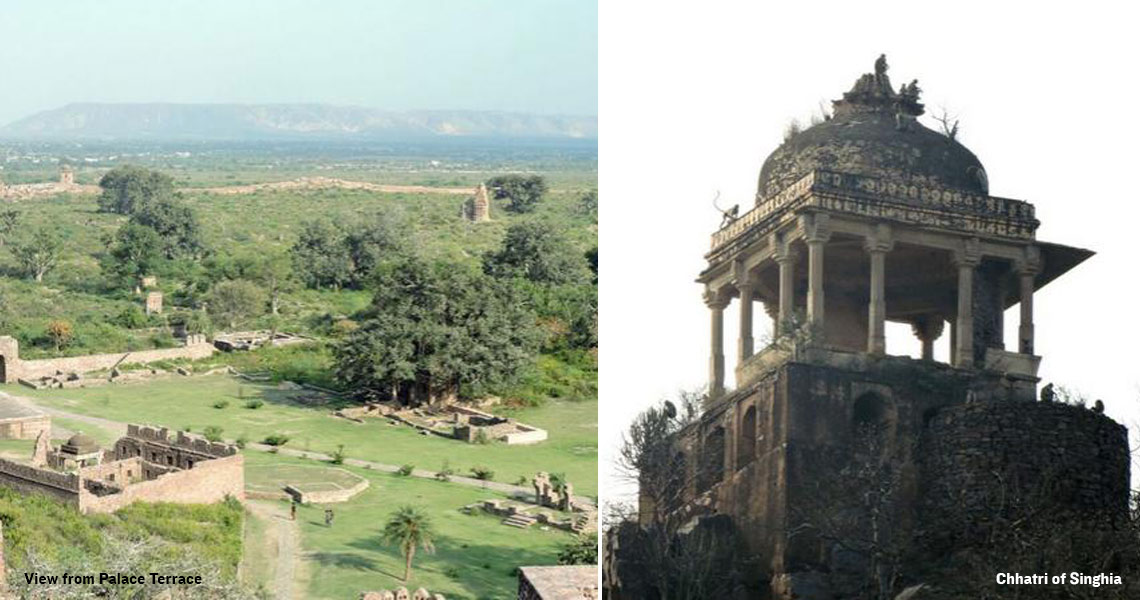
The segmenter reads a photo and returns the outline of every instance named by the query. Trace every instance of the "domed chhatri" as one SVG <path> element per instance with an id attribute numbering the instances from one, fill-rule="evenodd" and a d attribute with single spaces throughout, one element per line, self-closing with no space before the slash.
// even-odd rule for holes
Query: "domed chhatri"
<path id="1" fill-rule="evenodd" d="M 988 182 L 983 165 L 970 150 L 949 136 L 923 126 L 916 118 L 924 113 L 916 80 L 894 92 L 888 76 L 885 57 L 879 57 L 874 73 L 863 74 L 842 98 L 833 102 L 834 116 L 791 136 L 766 159 L 761 169 L 757 193 L 757 203 L 774 196 L 813 170 L 819 169 L 890 178 L 905 178 L 918 185 L 932 185 L 988 194 Z"/>
<path id="2" fill-rule="evenodd" d="M 94 438 L 82 433 L 77 433 L 69 438 L 66 443 L 62 446 L 62 450 L 69 453 L 81 455 L 95 452 L 100 449 L 98 442 Z"/>

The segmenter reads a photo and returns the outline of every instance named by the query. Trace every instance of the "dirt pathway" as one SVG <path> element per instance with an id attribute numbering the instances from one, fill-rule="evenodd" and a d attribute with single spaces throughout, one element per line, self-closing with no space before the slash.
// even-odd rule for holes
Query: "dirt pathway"
<path id="1" fill-rule="evenodd" d="M 274 549 L 273 574 L 273 597 L 279 600 L 290 600 L 303 597 L 303 593 L 295 588 L 298 566 L 301 561 L 298 527 L 296 521 L 291 520 L 283 504 L 278 502 L 251 500 L 246 503 L 251 512 L 267 523 L 266 534 L 272 537 L 271 544 Z"/>

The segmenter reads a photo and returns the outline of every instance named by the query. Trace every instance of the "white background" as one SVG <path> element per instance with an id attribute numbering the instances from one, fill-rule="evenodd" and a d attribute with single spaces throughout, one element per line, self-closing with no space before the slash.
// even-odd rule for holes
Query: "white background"
<path id="1" fill-rule="evenodd" d="M 1041 224 L 1037 239 L 1092 249 L 1098 254 L 1035 295 L 1036 350 L 1042 357 L 1041 377 L 1105 401 L 1107 414 L 1136 430 L 1140 424 L 1140 372 L 1135 351 L 1138 328 L 1136 284 L 1140 274 L 1140 84 L 1138 19 L 1120 7 L 1083 1 L 1067 12 L 994 2 L 680 3 L 602 2 L 600 18 L 601 363 L 600 442 L 603 495 L 630 492 L 611 476 L 614 450 L 627 423 L 639 410 L 676 392 L 705 384 L 709 350 L 708 314 L 695 279 L 719 218 L 710 201 L 719 189 L 722 205 L 740 204 L 742 212 L 751 208 L 761 161 L 780 144 L 784 128 L 793 117 L 805 124 L 819 104 L 839 97 L 885 51 L 895 87 L 917 77 L 929 112 L 921 121 L 935 128 L 931 115 L 944 106 L 961 120 L 959 140 L 976 153 L 987 169 L 992 194 L 1034 202 Z M 735 312 L 730 308 L 725 317 L 725 352 L 730 387 L 737 333 Z M 904 354 L 916 348 L 907 328 L 889 328 L 888 353 Z M 1008 341 L 1018 324 L 1016 306 L 1006 319 Z M 759 308 L 756 312 L 758 345 L 768 318 Z"/>

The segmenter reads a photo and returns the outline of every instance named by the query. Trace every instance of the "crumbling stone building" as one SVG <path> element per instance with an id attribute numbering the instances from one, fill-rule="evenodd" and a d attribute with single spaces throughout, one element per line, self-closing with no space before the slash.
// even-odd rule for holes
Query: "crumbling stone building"
<path id="1" fill-rule="evenodd" d="M 229 497 L 244 499 L 244 477 L 243 458 L 235 445 L 208 441 L 200 436 L 179 432 L 171 439 L 168 429 L 129 424 L 127 435 L 119 439 L 112 450 L 104 450 L 89 436 L 78 433 L 56 448 L 47 448 L 47 432 L 40 435 L 31 462 L 0 459 L 0 484 L 22 492 L 43 494 L 74 506 L 83 513 L 105 513 L 115 511 L 136 501 L 187 503 L 213 503 Z"/>
<path id="2" fill-rule="evenodd" d="M 888 550 L 880 546 L 858 557 L 829 526 L 853 507 L 868 539 L 906 538 L 916 555 L 942 558 L 972 543 L 975 527 L 989 518 L 995 499 L 1054 484 L 1051 497 L 1077 510 L 1118 523 L 1128 512 L 1129 460 L 1126 429 L 1096 409 L 1036 400 L 1040 357 L 1034 351 L 1033 293 L 1093 255 L 1090 251 L 1038 240 L 1033 204 L 990 195 L 986 171 L 978 158 L 949 132 L 931 131 L 916 120 L 924 111 L 916 82 L 893 89 L 882 59 L 833 105 L 833 116 L 790 137 L 763 162 L 754 207 L 738 217 L 731 213 L 712 237 L 707 266 L 699 276 L 710 315 L 709 395 L 701 415 L 671 439 L 675 460 L 658 467 L 672 474 L 673 494 L 641 497 L 639 519 L 643 529 L 666 515 L 688 532 L 710 517 L 734 530 L 747 563 L 733 566 L 739 598 L 859 598 L 858 586 L 883 572 Z M 884 330 L 887 321 L 909 324 L 922 344 L 922 359 L 888 355 Z M 735 390 L 725 387 L 724 310 L 735 300 L 739 305 Z M 774 343 L 756 352 L 752 326 L 757 302 L 774 323 Z M 621 586 L 622 575 L 620 551 L 606 558 L 610 598 L 645 597 Z M 1019 305 L 1017 345 L 1004 347 L 1004 311 Z M 950 363 L 934 361 L 934 342 L 944 333 L 950 336 Z M 607 545 L 627 550 L 632 541 L 610 537 Z M 854 485 L 867 472 L 873 485 L 860 489 Z"/>
<path id="3" fill-rule="evenodd" d="M 464 202 L 462 212 L 465 219 L 475 223 L 486 222 L 491 220 L 490 214 L 491 204 L 487 189 L 485 183 L 480 183 L 476 189 L 474 195 L 470 197 Z"/>

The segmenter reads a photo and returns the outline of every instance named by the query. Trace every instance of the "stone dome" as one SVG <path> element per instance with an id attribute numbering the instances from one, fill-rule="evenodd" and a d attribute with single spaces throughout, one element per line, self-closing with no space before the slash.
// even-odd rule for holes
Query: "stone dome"
<path id="1" fill-rule="evenodd" d="M 99 449 L 99 444 L 91 437 L 82 433 L 77 433 L 69 438 L 62 448 L 65 451 L 76 454 L 86 454 L 94 452 Z"/>
<path id="2" fill-rule="evenodd" d="M 945 186 L 983 194 L 988 194 L 988 181 L 983 165 L 971 151 L 951 137 L 923 126 L 917 119 L 923 112 L 923 105 L 918 102 L 920 92 L 916 81 L 902 86 L 898 92 L 894 91 L 887 76 L 885 57 L 880 57 L 875 72 L 863 75 L 841 99 L 833 102 L 834 116 L 792 135 L 765 160 L 761 169 L 756 200 L 769 198 L 813 170 L 821 169 L 884 177 L 908 179 L 917 183 Z"/>

